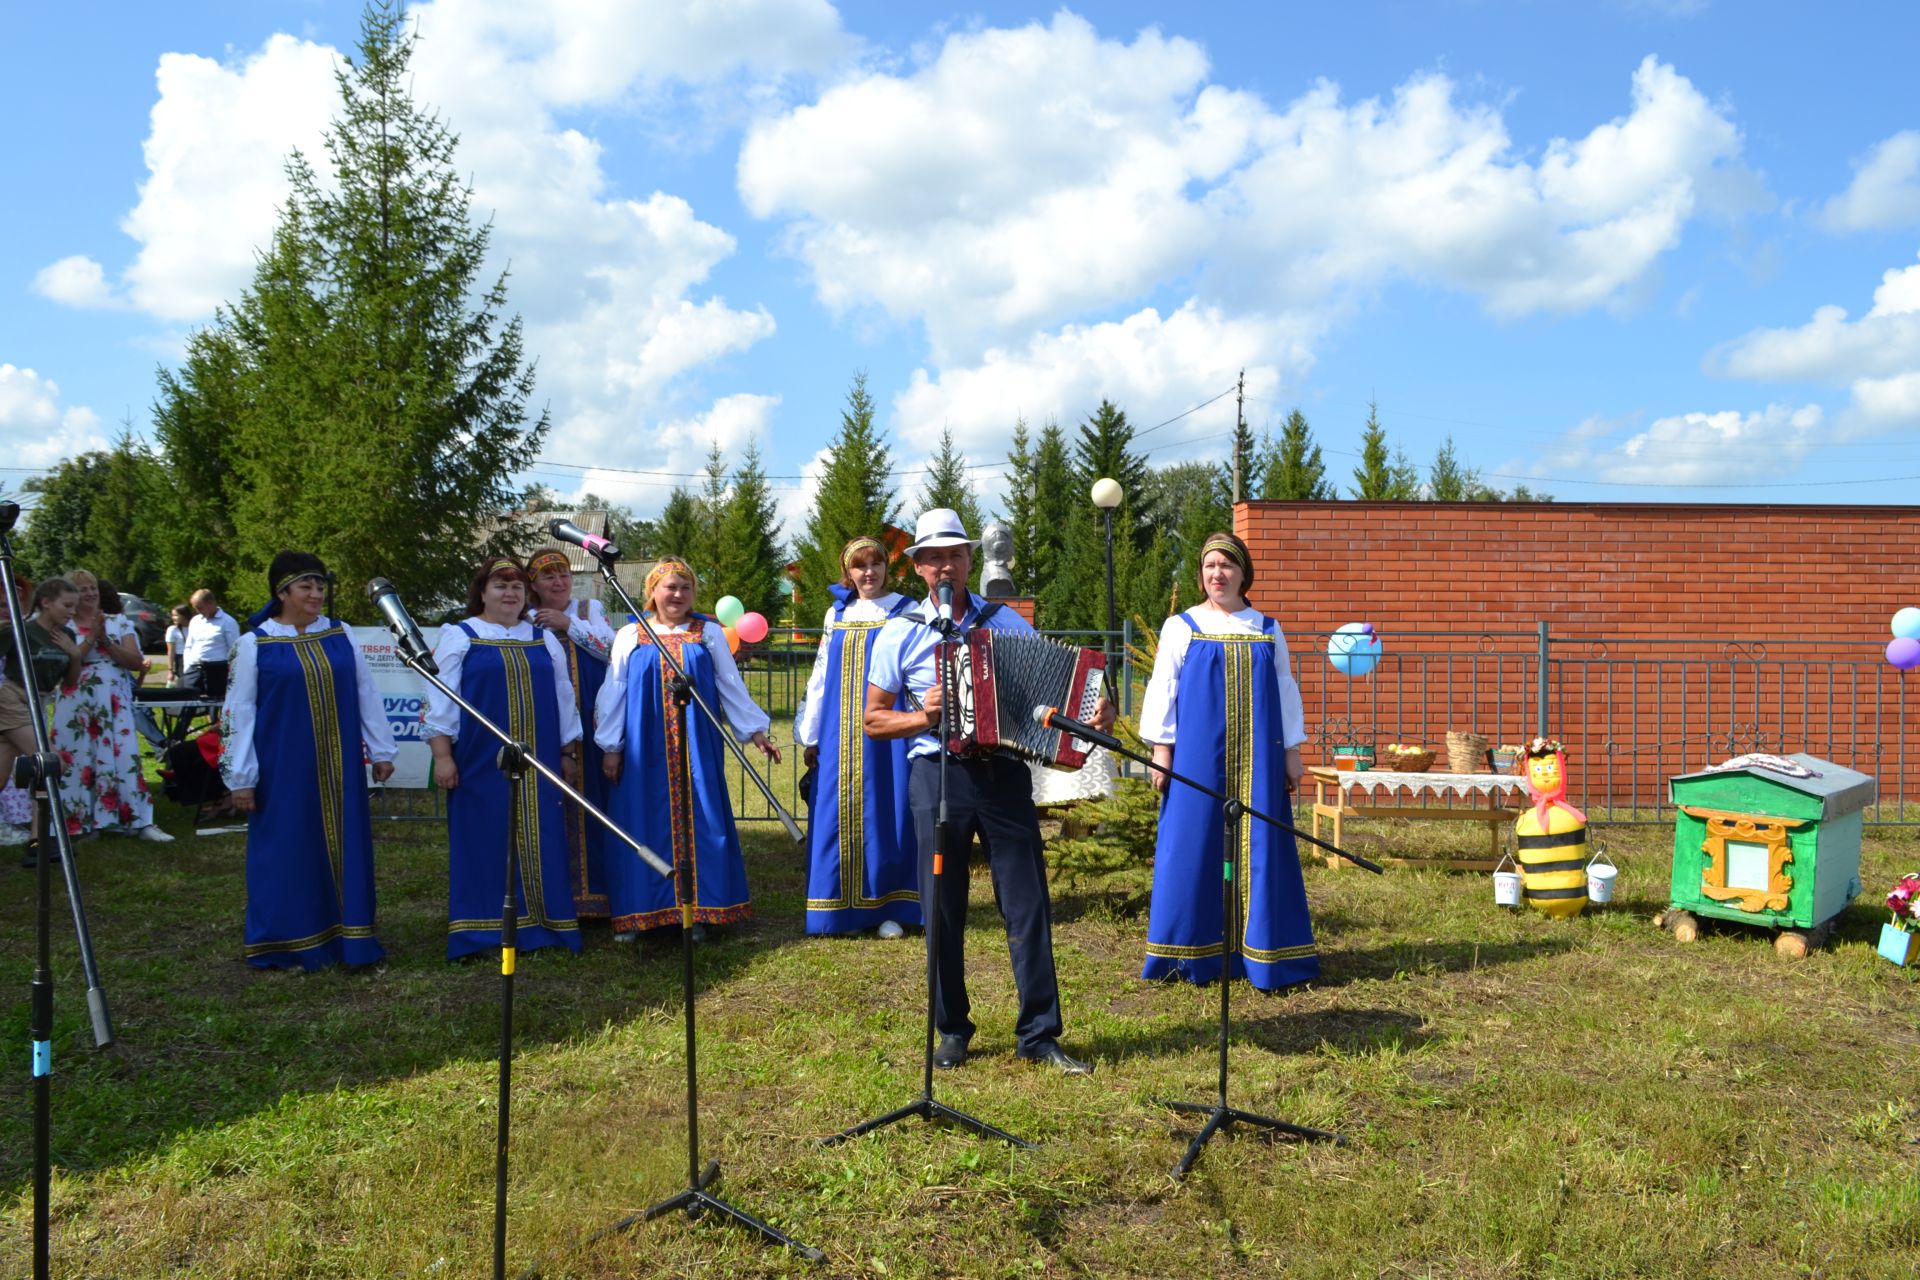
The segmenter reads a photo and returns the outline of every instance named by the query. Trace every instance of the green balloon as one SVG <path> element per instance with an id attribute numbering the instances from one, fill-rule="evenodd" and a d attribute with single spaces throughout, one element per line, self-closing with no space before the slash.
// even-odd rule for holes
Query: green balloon
<path id="1" fill-rule="evenodd" d="M 724 626 L 732 626 L 746 613 L 745 606 L 736 596 L 728 595 L 721 598 L 715 605 L 715 615 Z"/>

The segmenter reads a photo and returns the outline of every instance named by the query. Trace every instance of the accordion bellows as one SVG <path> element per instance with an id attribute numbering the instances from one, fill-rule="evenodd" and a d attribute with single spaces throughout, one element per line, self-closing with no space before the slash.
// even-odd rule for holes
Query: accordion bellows
<path id="1" fill-rule="evenodd" d="M 1090 745 L 1062 731 L 1041 726 L 1032 719 L 1036 707 L 1047 707 L 1084 722 L 1093 719 L 1105 679 L 1106 655 L 1099 650 L 1069 646 L 1030 632 L 997 632 L 977 627 L 958 641 L 940 645 L 940 662 L 952 665 L 955 678 L 955 732 L 948 737 L 947 750 L 964 755 L 1004 748 L 1057 769 L 1077 770 L 1086 762 Z"/>

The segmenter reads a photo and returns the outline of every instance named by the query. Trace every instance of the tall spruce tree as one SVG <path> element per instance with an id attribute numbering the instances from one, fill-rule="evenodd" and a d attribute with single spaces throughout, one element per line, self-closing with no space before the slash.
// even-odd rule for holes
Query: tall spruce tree
<path id="1" fill-rule="evenodd" d="M 648 557 L 656 559 L 671 557 L 692 558 L 704 535 L 704 526 L 698 497 L 684 486 L 676 486 L 672 491 L 659 517 L 653 523 L 653 538 L 645 550 Z"/>
<path id="2" fill-rule="evenodd" d="M 1378 419 L 1376 402 L 1370 401 L 1368 417 L 1363 429 L 1361 444 L 1361 464 L 1353 471 L 1354 483 L 1352 494 L 1356 499 L 1377 501 L 1388 499 L 1393 485 L 1391 454 L 1385 429 Z"/>
<path id="3" fill-rule="evenodd" d="M 797 625 L 811 626 L 832 602 L 828 587 L 842 578 L 841 554 L 847 542 L 858 536 L 883 538 L 886 526 L 899 520 L 898 491 L 891 474 L 892 460 L 883 430 L 875 424 L 875 402 L 867 389 L 865 372 L 855 374 L 837 433 L 828 448 L 818 490 L 795 556 L 798 567 L 795 608 Z M 894 562 L 890 576 L 899 587 L 911 573 L 904 560 Z"/>
<path id="4" fill-rule="evenodd" d="M 1033 547 L 1034 466 L 1035 460 L 1032 438 L 1024 417 L 1016 417 L 1004 491 L 1004 519 L 1011 531 L 1013 546 L 1013 568 L 1016 587 L 1024 593 L 1031 593 L 1032 584 L 1027 575 L 1032 563 Z"/>
<path id="5" fill-rule="evenodd" d="M 692 567 L 701 578 L 702 586 L 700 606 L 708 609 L 724 593 L 711 590 L 713 568 L 720 562 L 722 551 L 722 525 L 727 505 L 729 489 L 724 451 L 717 441 L 710 445 L 703 472 L 704 480 L 698 495 L 698 525 L 694 545 L 686 550 Z"/>
<path id="6" fill-rule="evenodd" d="M 1057 421 L 1050 418 L 1041 430 L 1033 449 L 1030 474 L 1031 514 L 1027 564 L 1016 570 L 1016 580 L 1023 592 L 1036 598 L 1036 616 L 1047 626 L 1059 626 L 1049 611 L 1058 609 L 1063 595 L 1072 588 L 1067 576 L 1067 541 L 1073 511 L 1081 504 L 1075 501 L 1074 480 L 1064 431 Z"/>
<path id="7" fill-rule="evenodd" d="M 757 444 L 750 442 L 736 471 L 721 512 L 719 549 L 711 573 L 714 580 L 711 590 L 703 576 L 702 593 L 710 603 L 729 593 L 738 598 L 749 611 L 762 613 L 770 622 L 777 623 L 783 613 L 784 593 L 781 588 L 786 562 L 778 536 L 778 519 Z"/>
<path id="8" fill-rule="evenodd" d="M 1307 418 L 1296 407 L 1287 416 L 1277 440 L 1269 439 L 1263 443 L 1262 485 L 1258 495 L 1265 500 L 1330 500 L 1338 497 L 1334 486 L 1328 481 L 1321 446 L 1315 442 Z"/>
<path id="9" fill-rule="evenodd" d="M 198 522 L 167 549 L 170 575 L 178 584 L 221 585 L 231 572 L 236 597 L 257 600 L 265 564 L 283 547 L 313 549 L 340 575 L 342 612 L 365 615 L 361 586 L 378 575 L 421 600 L 454 596 L 477 554 L 516 537 L 500 521 L 519 497 L 509 478 L 531 461 L 548 427 L 546 415 L 527 421 L 534 369 L 522 359 L 521 321 L 506 317 L 506 276 L 480 281 L 490 231 L 470 218 L 470 192 L 455 166 L 456 136 L 410 95 L 412 39 L 397 0 L 375 0 L 363 13 L 358 49 L 335 73 L 342 106 L 324 139 L 330 173 L 323 179 L 297 151 L 287 162 L 290 191 L 250 288 L 192 340 L 179 375 L 162 374 L 155 419 L 181 521 Z M 230 531 L 211 507 L 230 512 Z"/>
<path id="10" fill-rule="evenodd" d="M 1468 500 L 1484 490 L 1476 473 L 1461 462 L 1450 433 L 1445 438 L 1436 455 L 1428 475 L 1427 496 L 1432 501 L 1455 502 Z"/>
<path id="11" fill-rule="evenodd" d="M 977 539 L 984 524 L 984 514 L 970 479 L 967 459 L 955 443 L 952 427 L 943 427 L 940 446 L 928 464 L 925 480 L 919 494 L 919 511 L 944 507 L 957 511 L 969 535 Z"/>
<path id="12" fill-rule="evenodd" d="M 1104 630 L 1107 625 L 1105 578 L 1106 531 L 1104 517 L 1091 503 L 1090 490 L 1096 479 L 1113 478 L 1123 487 L 1123 502 L 1112 512 L 1115 611 L 1122 621 L 1138 612 L 1156 618 L 1164 605 L 1169 569 L 1154 549 L 1158 512 L 1148 464 L 1132 447 L 1133 429 L 1124 412 L 1104 398 L 1093 414 L 1083 422 L 1072 452 L 1072 483 L 1060 564 L 1044 600 L 1048 627 L 1077 630 Z"/>

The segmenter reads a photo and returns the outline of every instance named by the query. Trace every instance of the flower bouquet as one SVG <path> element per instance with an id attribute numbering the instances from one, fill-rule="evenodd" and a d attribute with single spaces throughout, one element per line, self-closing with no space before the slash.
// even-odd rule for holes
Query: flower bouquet
<path id="1" fill-rule="evenodd" d="M 1899 966 L 1907 964 L 1911 953 L 1915 929 L 1920 926 L 1920 872 L 1909 872 L 1896 883 L 1886 900 L 1893 919 L 1882 927 L 1878 949 L 1880 954 Z"/>

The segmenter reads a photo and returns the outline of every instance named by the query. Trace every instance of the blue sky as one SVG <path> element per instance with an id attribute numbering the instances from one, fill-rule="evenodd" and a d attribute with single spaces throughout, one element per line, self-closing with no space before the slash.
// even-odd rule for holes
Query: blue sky
<path id="1" fill-rule="evenodd" d="M 531 479 L 611 496 L 649 514 L 716 441 L 731 454 L 758 440 L 788 519 L 799 516 L 854 371 L 865 370 L 904 473 L 952 426 L 991 509 L 1014 419 L 1076 425 L 1105 395 L 1146 428 L 1213 397 L 1247 369 L 1249 420 L 1259 431 L 1301 407 L 1343 481 L 1371 398 L 1394 441 L 1424 466 L 1449 433 L 1471 466 L 1568 500 L 1908 503 L 1920 467 L 1920 113 L 1911 84 L 1920 6 L 1668 0 L 1029 6 L 734 0 L 728 4 L 439 0 L 417 7 L 416 93 L 451 122 L 528 338 L 555 426 Z M 0 229 L 0 488 L 148 420 L 157 368 L 249 278 L 252 248 L 269 234 L 287 150 L 314 152 L 334 102 L 330 59 L 356 37 L 359 7 L 333 0 L 205 0 L 191 5 L 29 6 L 0 50 L 0 107 L 11 170 Z M 1222 456 L 1231 395 L 1146 438 L 1155 462 Z"/>

